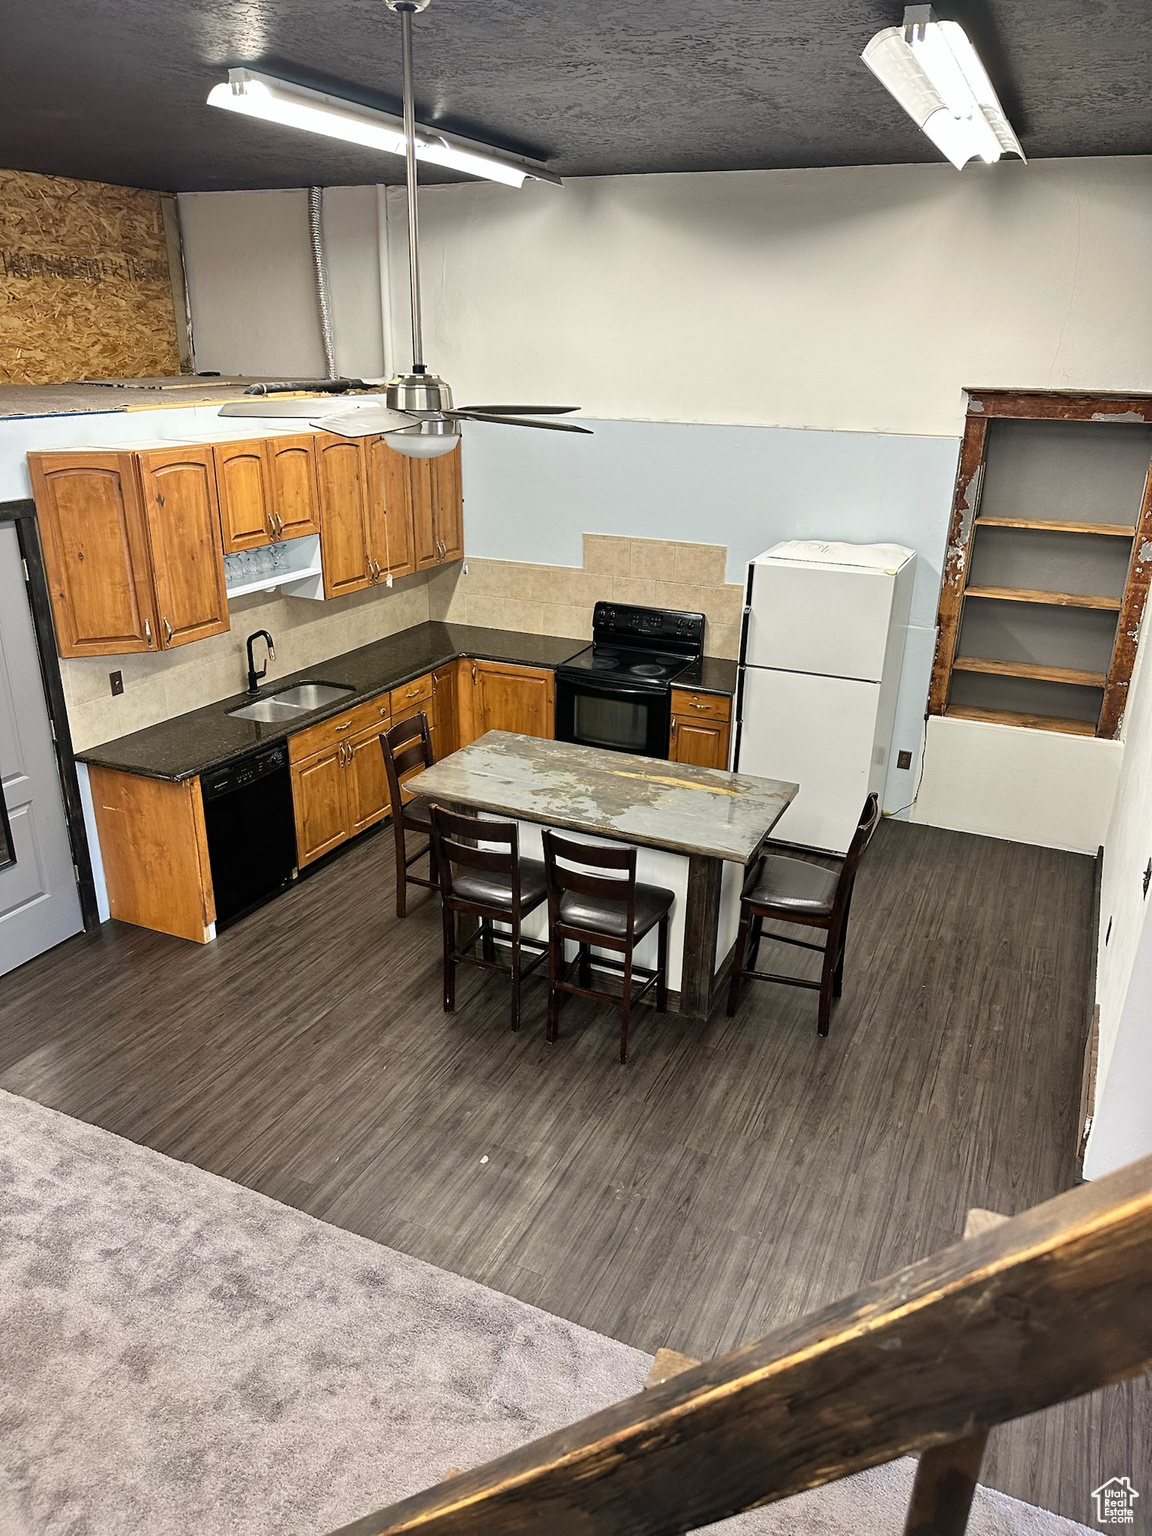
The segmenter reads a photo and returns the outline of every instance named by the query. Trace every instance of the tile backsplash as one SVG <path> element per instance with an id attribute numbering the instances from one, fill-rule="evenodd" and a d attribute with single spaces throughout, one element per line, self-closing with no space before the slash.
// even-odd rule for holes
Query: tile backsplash
<path id="1" fill-rule="evenodd" d="M 230 632 L 161 653 L 61 660 L 61 669 L 74 747 L 81 750 L 239 693 L 246 685 L 245 637 L 263 627 L 273 635 L 277 653 L 268 670 L 269 681 L 431 619 L 588 640 L 594 602 L 608 600 L 706 613 L 706 652 L 733 659 L 738 653 L 743 588 L 725 581 L 725 546 L 585 534 L 582 567 L 543 565 L 472 557 L 444 569 L 398 580 L 392 589 L 379 588 L 324 603 L 259 593 L 232 602 Z M 116 698 L 110 694 L 109 672 L 122 672 L 125 692 Z"/>
<path id="2" fill-rule="evenodd" d="M 392 589 L 378 588 L 324 602 L 259 593 L 236 599 L 230 605 L 232 627 L 229 632 L 164 652 L 62 660 L 60 664 L 74 748 L 79 751 L 243 691 L 247 679 L 246 638 L 261 627 L 273 634 L 277 657 L 268 666 L 270 681 L 428 620 L 429 576 L 424 573 L 398 580 Z M 125 692 L 116 698 L 110 695 L 109 672 L 122 672 Z"/>
<path id="3" fill-rule="evenodd" d="M 467 575 L 458 564 L 433 576 L 429 586 L 430 618 L 535 633 L 590 639 L 593 603 L 606 600 L 705 613 L 707 654 L 732 659 L 738 655 L 743 588 L 725 580 L 726 548 L 720 545 L 584 534 L 582 568 L 467 557 Z"/>

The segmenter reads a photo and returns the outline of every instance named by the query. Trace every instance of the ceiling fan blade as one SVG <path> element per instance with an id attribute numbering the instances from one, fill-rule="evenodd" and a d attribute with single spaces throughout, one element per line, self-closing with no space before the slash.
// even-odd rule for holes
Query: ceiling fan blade
<path id="1" fill-rule="evenodd" d="M 537 406 L 521 405 L 469 405 L 458 407 L 462 411 L 493 415 L 565 414 L 581 409 L 577 406 L 541 405 Z"/>
<path id="2" fill-rule="evenodd" d="M 318 429 L 347 437 L 362 437 L 387 434 L 416 426 L 421 419 L 389 408 L 383 401 L 370 401 L 362 404 L 344 402 L 341 409 L 317 415 L 313 423 Z"/>
<path id="3" fill-rule="evenodd" d="M 593 435 L 591 429 L 572 423 L 553 421 L 536 421 L 467 410 L 444 411 L 444 416 L 453 419 L 473 420 L 501 424 L 514 425 L 545 430 L 562 431 L 587 435 Z"/>
<path id="4" fill-rule="evenodd" d="M 218 415 L 226 417 L 287 418 L 302 418 L 312 421 L 333 412 L 349 410 L 350 401 L 343 396 L 331 395 L 325 398 L 285 398 L 272 395 L 233 400 L 221 405 Z"/>

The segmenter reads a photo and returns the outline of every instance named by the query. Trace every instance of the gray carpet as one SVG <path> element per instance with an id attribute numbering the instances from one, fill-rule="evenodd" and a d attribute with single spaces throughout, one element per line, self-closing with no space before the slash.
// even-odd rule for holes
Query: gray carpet
<path id="1" fill-rule="evenodd" d="M 651 1362 L 647 1355 L 491 1290 L 303 1215 L 238 1186 L 20 1098 L 0 1091 L 0 1536 L 317 1536 L 438 1480 L 450 1465 L 468 1468 L 639 1390 Z M 901 1531 L 912 1465 L 904 1461 L 713 1527 L 716 1531 L 806 1536 L 883 1536 Z M 1087 1528 L 981 1489 L 970 1527 L 975 1536 L 1072 1536 Z"/>

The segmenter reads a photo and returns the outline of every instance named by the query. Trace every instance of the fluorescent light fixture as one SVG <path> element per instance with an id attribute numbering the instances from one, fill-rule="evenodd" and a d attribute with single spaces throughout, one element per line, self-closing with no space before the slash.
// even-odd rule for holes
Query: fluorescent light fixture
<path id="1" fill-rule="evenodd" d="M 207 98 L 208 104 L 276 124 L 339 139 L 402 157 L 406 151 L 403 118 L 247 69 L 230 69 L 228 82 L 214 85 Z M 519 188 L 528 177 L 562 185 L 561 178 L 532 160 L 417 124 L 416 159 Z"/>
<path id="2" fill-rule="evenodd" d="M 977 156 L 989 165 L 1009 153 L 1027 159 L 1008 121 L 982 63 L 962 27 L 957 22 L 938 20 L 929 4 L 906 6 L 903 26 L 887 28 L 874 36 L 862 54 L 863 61 L 914 121 L 958 169 Z"/>

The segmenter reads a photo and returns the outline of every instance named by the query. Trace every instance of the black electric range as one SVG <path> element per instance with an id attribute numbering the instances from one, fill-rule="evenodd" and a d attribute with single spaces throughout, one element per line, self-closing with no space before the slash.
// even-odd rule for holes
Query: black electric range
<path id="1" fill-rule="evenodd" d="M 602 602 L 594 605 L 593 644 L 556 668 L 556 739 L 659 758 L 668 758 L 672 681 L 704 655 L 705 615 Z"/>

